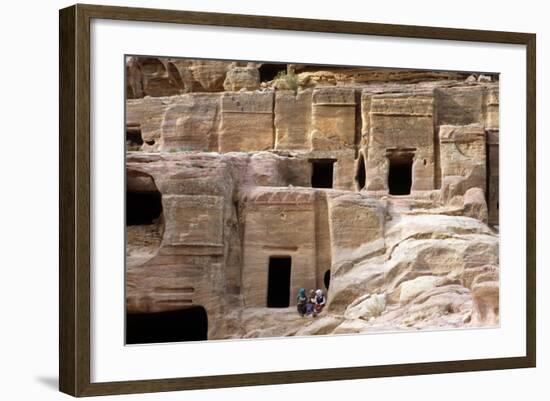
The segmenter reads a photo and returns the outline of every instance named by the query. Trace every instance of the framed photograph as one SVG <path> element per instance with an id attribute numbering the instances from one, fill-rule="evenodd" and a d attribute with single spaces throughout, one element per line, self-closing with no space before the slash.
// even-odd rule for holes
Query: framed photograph
<path id="1" fill-rule="evenodd" d="M 80 5 L 60 10 L 60 390 L 74 396 L 87 396 L 533 367 L 536 361 L 535 262 L 535 34 L 275 17 Z"/>

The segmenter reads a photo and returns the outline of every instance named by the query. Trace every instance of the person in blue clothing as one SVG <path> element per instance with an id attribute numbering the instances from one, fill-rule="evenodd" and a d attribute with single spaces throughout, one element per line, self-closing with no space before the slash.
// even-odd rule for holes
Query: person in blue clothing
<path id="1" fill-rule="evenodd" d="M 297 309 L 298 313 L 303 317 L 306 314 L 307 310 L 308 299 L 306 296 L 305 289 L 301 287 L 298 291 L 297 298 Z"/>

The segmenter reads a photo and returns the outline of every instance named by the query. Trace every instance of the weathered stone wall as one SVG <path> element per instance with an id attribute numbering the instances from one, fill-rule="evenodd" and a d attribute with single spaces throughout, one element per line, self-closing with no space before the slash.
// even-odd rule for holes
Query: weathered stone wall
<path id="1" fill-rule="evenodd" d="M 249 261 L 261 258 L 264 262 L 272 255 L 287 252 L 284 247 L 289 246 L 288 253 L 293 259 L 293 292 L 300 286 L 316 287 L 318 279 L 317 260 L 323 263 L 322 269 L 330 268 L 330 246 L 328 242 L 328 222 L 326 214 L 326 200 L 319 203 L 314 189 L 304 189 L 298 193 L 288 185 L 309 186 L 309 163 L 302 159 L 281 157 L 270 153 L 232 153 L 228 154 L 185 152 L 151 154 L 135 152 L 127 157 L 127 190 L 136 192 L 159 191 L 162 196 L 162 224 L 146 228 L 158 236 L 158 240 L 142 254 L 130 254 L 127 263 L 127 307 L 129 312 L 158 312 L 200 305 L 206 309 L 209 319 L 209 337 L 218 338 L 224 335 L 226 322 L 223 318 L 227 308 L 240 305 L 238 298 L 245 295 L 251 279 L 260 281 L 267 272 L 267 267 L 260 272 L 250 273 L 250 266 L 258 267 Z M 251 298 L 257 306 L 265 306 L 265 293 L 268 288 L 264 285 L 261 294 Z M 315 226 L 320 221 L 319 242 L 325 247 L 317 257 Z M 139 236 L 143 229 L 138 226 L 129 228 Z M 129 236 L 128 241 L 144 241 L 141 237 Z M 140 249 L 129 242 L 132 253 Z M 296 235 L 288 235 L 293 229 Z M 247 188 L 253 189 L 250 195 Z M 260 305 L 258 299 L 264 299 Z"/>
<path id="2" fill-rule="evenodd" d="M 499 225 L 499 126 L 499 87 L 492 87 L 488 89 L 486 99 L 486 116 L 485 120 L 487 153 L 488 159 L 487 165 L 488 169 L 487 173 L 488 177 L 487 199 L 489 214 L 489 223 L 495 225 Z"/>
<path id="3" fill-rule="evenodd" d="M 159 98 L 148 97 L 143 99 L 129 99 L 126 103 L 126 124 L 127 132 L 132 129 L 138 132 L 140 137 L 140 150 L 149 151 L 155 151 L 159 149 L 161 136 L 161 129 L 166 111 L 174 104 L 177 104 L 180 99 L 177 95 L 173 97 Z"/>
<path id="4" fill-rule="evenodd" d="M 275 101 L 275 118 L 274 122 L 276 135 L 275 149 L 280 150 L 306 150 L 310 149 L 311 145 L 309 133 L 310 132 L 312 105 L 312 90 L 307 90 L 295 92 L 293 91 L 277 91 Z"/>
<path id="5" fill-rule="evenodd" d="M 351 190 L 357 186 L 355 178 L 358 174 L 358 156 L 360 150 L 365 160 L 365 184 L 363 189 L 373 194 L 387 193 L 390 159 L 412 154 L 412 194 L 442 188 L 443 164 L 439 138 L 441 126 L 450 125 L 456 126 L 479 124 L 490 135 L 493 148 L 498 142 L 498 86 L 488 83 L 469 85 L 427 87 L 419 92 L 402 93 L 395 87 L 392 93 L 378 93 L 379 87 L 363 89 L 361 97 L 355 88 L 330 87 L 293 91 L 224 92 L 220 94 L 192 93 L 169 97 L 136 99 L 127 101 L 127 127 L 133 138 L 139 133 L 142 143 L 129 143 L 133 149 L 169 151 L 215 151 L 224 152 L 243 151 L 254 152 L 270 150 L 294 152 L 297 157 L 312 160 L 322 158 L 335 160 L 333 188 Z M 490 188 L 497 188 L 496 178 L 489 174 L 487 179 L 494 181 Z M 489 208 L 494 211 L 494 201 Z M 494 149 L 488 153 L 496 154 Z"/>
<path id="6" fill-rule="evenodd" d="M 200 305 L 208 311 L 208 338 L 356 332 L 389 307 L 391 311 L 378 320 L 382 326 L 393 320 L 423 328 L 424 313 L 438 312 L 426 319 L 434 325 L 444 322 L 457 326 L 469 319 L 477 325 L 498 320 L 498 241 L 485 223 L 498 226 L 499 116 L 498 83 L 440 75 L 441 81 L 426 81 L 429 75 L 393 72 L 331 70 L 321 72 L 297 65 L 297 90 L 275 90 L 275 84 L 262 82 L 262 64 L 174 59 L 137 58 L 127 63 L 127 191 L 161 193 L 162 214 L 150 224 L 127 227 L 127 311 L 138 313 L 174 310 Z M 283 313 L 257 312 L 266 306 L 269 256 L 291 256 L 290 306 L 294 306 L 297 288 L 324 288 L 324 274 L 330 269 L 329 313 L 335 313 L 307 328 Z M 407 196 L 388 196 L 390 162 L 403 157 L 412 157 L 411 194 Z M 312 188 L 313 162 L 333 162 L 332 188 Z M 443 303 L 452 298 L 451 313 L 457 320 L 449 323 Z M 376 77 L 394 76 L 396 82 L 379 82 Z"/>
<path id="7" fill-rule="evenodd" d="M 441 157 L 442 194 L 443 200 L 450 201 L 453 197 L 462 195 L 469 189 L 475 187 L 479 188 L 485 191 L 487 179 L 486 172 L 486 136 L 485 131 L 479 123 L 461 126 L 444 125 L 439 128 L 440 149 Z"/>
<path id="8" fill-rule="evenodd" d="M 495 131 L 499 130 L 499 86 L 491 86 L 486 89 L 485 96 L 485 123 L 486 129 Z"/>
<path id="9" fill-rule="evenodd" d="M 179 76 L 175 67 L 169 60 L 152 57 L 130 57 L 127 62 L 126 68 L 127 82 L 127 98 L 140 98 L 146 95 L 155 96 L 169 96 L 182 93 L 185 87 Z"/>
<path id="10" fill-rule="evenodd" d="M 355 93 L 353 88 L 320 88 L 313 91 L 312 101 L 311 140 L 311 150 L 339 150 L 355 146 Z"/>
<path id="11" fill-rule="evenodd" d="M 311 288 L 325 288 L 324 277 L 326 272 L 331 269 L 332 263 L 332 256 L 330 232 L 330 227 L 328 207 L 327 191 L 317 191 L 315 195 L 315 202 L 314 206 L 315 210 L 315 234 L 316 256 L 316 280 L 315 287 Z"/>
<path id="12" fill-rule="evenodd" d="M 223 86 L 225 91 L 234 91 L 247 90 L 249 91 L 258 89 L 260 85 L 260 77 L 259 72 L 257 68 L 249 67 L 233 67 L 227 71 L 226 77 Z"/>
<path id="13" fill-rule="evenodd" d="M 252 92 L 243 92 L 239 93 L 224 93 L 221 102 L 221 123 L 219 137 L 219 152 L 243 151 L 247 152 L 268 150 L 273 148 L 273 92 L 258 93 Z"/>
<path id="14" fill-rule="evenodd" d="M 218 134 L 220 94 L 207 94 L 199 93 L 197 94 L 189 94 L 183 95 L 179 98 L 177 103 L 167 108 L 164 114 L 161 125 L 161 138 L 159 146 L 159 151 L 173 151 L 177 150 L 196 151 L 202 151 L 217 150 Z"/>
<path id="15" fill-rule="evenodd" d="M 356 153 L 354 149 L 346 150 L 334 152 L 336 160 L 334 167 L 334 172 L 333 189 L 354 190 L 355 160 L 355 155 Z"/>
<path id="16" fill-rule="evenodd" d="M 485 108 L 484 101 L 484 91 L 483 87 L 475 86 L 464 86 L 462 87 L 439 88 L 434 91 L 434 95 L 437 103 L 437 112 L 436 125 L 466 125 L 476 123 L 482 123 L 484 119 L 484 112 Z"/>
<path id="17" fill-rule="evenodd" d="M 385 84 L 392 82 L 399 83 L 417 83 L 435 81 L 463 81 L 469 74 L 456 72 L 401 70 L 378 68 L 323 66 L 300 64 L 266 64 L 254 62 L 191 59 L 129 56 L 126 60 L 126 90 L 128 99 L 141 98 L 147 96 L 168 96 L 192 92 L 215 92 L 247 90 L 255 90 L 263 84 L 277 80 L 275 74 L 262 78 L 265 67 L 279 66 L 278 71 L 295 70 L 297 82 L 302 89 L 319 86 Z"/>
<path id="18" fill-rule="evenodd" d="M 333 266 L 340 266 L 343 262 L 356 259 L 360 255 L 365 255 L 380 249 L 384 246 L 384 231 L 385 207 L 378 201 L 361 194 L 337 194 L 330 197 L 328 202 L 332 260 Z"/>
<path id="19" fill-rule="evenodd" d="M 166 156 L 133 156 L 127 160 L 127 169 L 152 177 L 162 196 L 162 203 L 164 228 L 160 245 L 154 256 L 143 263 L 127 266 L 126 276 L 127 282 L 127 306 L 129 312 L 154 312 L 180 309 L 187 306 L 200 305 L 206 309 L 209 317 L 209 336 L 218 336 L 223 330 L 223 322 L 210 318 L 222 315 L 225 305 L 225 293 L 226 279 L 224 270 L 226 251 L 224 244 L 227 240 L 225 227 L 228 223 L 231 207 L 231 194 L 233 190 L 233 182 L 227 162 L 217 157 L 190 154 L 186 159 Z"/>
<path id="20" fill-rule="evenodd" d="M 406 94 L 372 95 L 366 93 L 362 95 L 365 100 L 362 114 L 368 121 L 365 125 L 368 132 L 366 175 L 366 190 L 375 191 L 387 191 L 389 160 L 393 152 L 406 152 L 413 154 L 412 181 L 411 191 L 428 190 L 434 189 L 434 171 L 435 167 L 434 150 L 434 127 L 433 123 L 434 99 L 431 95 Z"/>
<path id="21" fill-rule="evenodd" d="M 143 57 L 128 57 L 126 65 L 127 82 L 126 91 L 128 99 L 141 98 L 147 96 L 160 97 L 192 92 L 219 92 L 224 90 L 224 83 L 227 71 L 237 63 L 232 62 L 213 60 L 200 60 L 169 58 Z"/>
<path id="22" fill-rule="evenodd" d="M 487 200 L 489 212 L 489 223 L 495 225 L 499 225 L 499 135 L 499 131 L 487 131 L 487 141 L 486 145 L 488 149 L 487 155 L 488 157 L 488 172 L 487 170 L 488 177 Z"/>
<path id="23" fill-rule="evenodd" d="M 243 288 L 244 306 L 249 307 L 267 307 L 268 269 L 270 256 L 291 256 L 290 304 L 295 306 L 295 295 L 300 287 L 315 288 L 317 280 L 316 275 L 315 197 L 314 190 L 291 190 L 267 188 L 257 188 L 247 195 L 244 233 L 243 262 Z"/>

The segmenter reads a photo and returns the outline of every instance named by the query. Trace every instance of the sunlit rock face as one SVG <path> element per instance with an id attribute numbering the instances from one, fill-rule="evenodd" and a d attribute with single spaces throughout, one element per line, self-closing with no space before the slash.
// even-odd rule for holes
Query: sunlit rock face
<path id="1" fill-rule="evenodd" d="M 445 329 L 499 325 L 498 144 L 499 76 L 477 76 L 454 73 L 196 60 L 130 57 L 127 61 L 126 140 L 126 311 L 135 316 L 204 308 L 206 339 L 217 339 L 357 333 L 390 330 Z M 298 289 L 322 289 L 327 296 L 327 304 L 319 315 L 301 317 L 295 308 Z"/>

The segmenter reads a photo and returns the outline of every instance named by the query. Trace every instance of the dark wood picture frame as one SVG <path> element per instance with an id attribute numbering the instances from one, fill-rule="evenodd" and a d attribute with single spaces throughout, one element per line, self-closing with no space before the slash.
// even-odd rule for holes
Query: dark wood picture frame
<path id="1" fill-rule="evenodd" d="M 75 396 L 84 396 L 181 390 L 366 378 L 535 367 L 536 361 L 536 269 L 535 261 L 536 241 L 535 132 L 536 110 L 536 34 L 396 25 L 354 22 L 163 10 L 87 5 L 79 4 L 60 10 L 59 20 L 60 34 L 60 90 L 59 119 L 60 123 L 59 210 L 60 222 L 59 365 L 59 387 L 62 392 Z M 527 97 L 526 141 L 527 149 L 526 284 L 526 357 L 517 357 L 358 367 L 334 368 L 304 371 L 289 371 L 180 378 L 92 383 L 90 379 L 90 109 L 90 21 L 94 18 L 103 19 L 221 26 L 400 37 L 513 44 L 526 45 Z"/>

